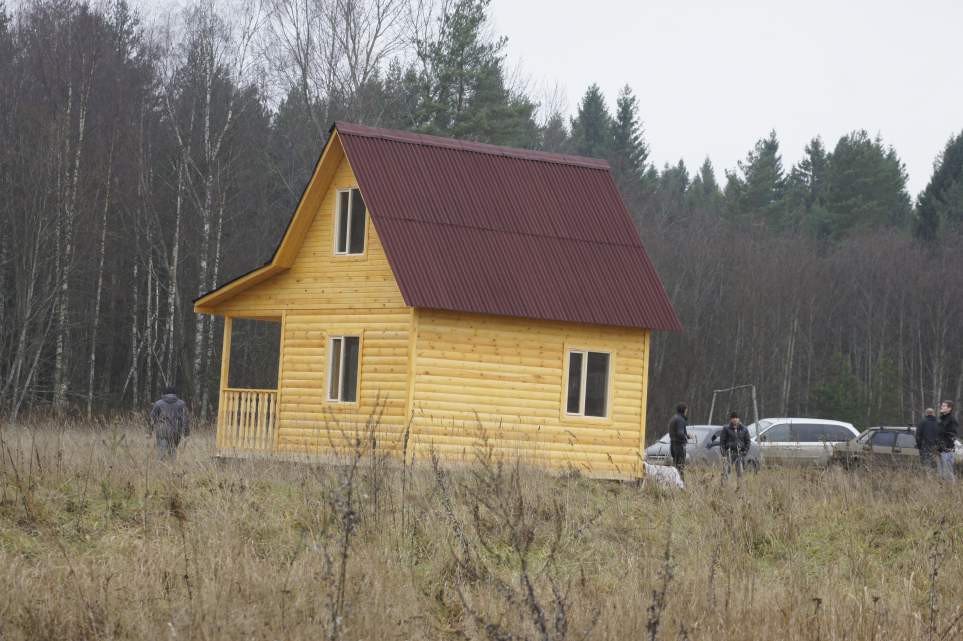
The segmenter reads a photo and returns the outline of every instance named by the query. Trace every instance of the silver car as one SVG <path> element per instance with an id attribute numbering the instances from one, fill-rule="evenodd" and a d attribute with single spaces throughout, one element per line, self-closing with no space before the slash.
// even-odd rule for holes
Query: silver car
<path id="1" fill-rule="evenodd" d="M 719 435 L 723 426 L 709 425 L 696 425 L 687 427 L 690 439 L 686 447 L 686 464 L 719 464 L 721 457 L 719 445 Z M 669 435 L 665 434 L 659 441 L 645 449 L 645 462 L 657 465 L 672 465 Z M 755 443 L 751 443 L 749 452 L 745 460 L 746 470 L 758 471 L 761 460 L 759 446 Z"/>
<path id="2" fill-rule="evenodd" d="M 753 439 L 760 447 L 763 462 L 815 464 L 827 465 L 832 457 L 834 443 L 846 442 L 860 434 L 851 423 L 832 420 L 801 418 L 776 418 L 761 420 L 758 435 Z"/>

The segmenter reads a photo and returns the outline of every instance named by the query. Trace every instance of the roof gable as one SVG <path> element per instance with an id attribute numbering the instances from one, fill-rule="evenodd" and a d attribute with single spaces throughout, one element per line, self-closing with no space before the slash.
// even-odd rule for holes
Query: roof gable
<path id="1" fill-rule="evenodd" d="M 682 328 L 615 186 L 605 161 L 474 143 L 340 123 L 336 124 L 271 262 L 195 300 L 195 311 L 213 311 L 219 303 L 291 266 L 339 161 L 346 154 L 405 302 L 409 306 L 572 322 L 674 330 Z"/>

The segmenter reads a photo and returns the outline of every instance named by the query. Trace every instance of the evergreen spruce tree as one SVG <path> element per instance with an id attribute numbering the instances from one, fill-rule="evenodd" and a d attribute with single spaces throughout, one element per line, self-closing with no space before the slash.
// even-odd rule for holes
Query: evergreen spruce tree
<path id="1" fill-rule="evenodd" d="M 616 106 L 616 115 L 612 125 L 612 141 L 609 159 L 614 177 L 623 195 L 630 199 L 634 199 L 641 192 L 649 151 L 644 139 L 638 115 L 638 103 L 628 84 L 620 90 Z"/>
<path id="2" fill-rule="evenodd" d="M 872 229 L 888 226 L 903 228 L 910 222 L 911 204 L 906 188 L 907 176 L 903 165 L 892 148 L 885 148 L 880 138 L 872 139 L 865 130 L 843 136 L 836 145 L 831 157 L 829 187 L 827 203 L 829 213 L 827 229 L 831 238 L 839 238 L 859 229 Z"/>
<path id="3" fill-rule="evenodd" d="M 558 112 L 554 112 L 548 119 L 541 132 L 541 141 L 540 148 L 544 151 L 559 153 L 567 153 L 570 145 L 570 138 L 566 127 L 564 117 Z"/>
<path id="4" fill-rule="evenodd" d="M 524 96 L 518 97 L 512 96 L 505 86 L 501 60 L 495 60 L 481 70 L 477 77 L 473 95 L 467 108 L 457 118 L 449 133 L 456 138 L 474 140 L 494 144 L 528 148 L 534 148 L 538 145 L 539 133 L 534 117 L 536 105 Z"/>
<path id="5" fill-rule="evenodd" d="M 417 43 L 418 56 L 422 65 L 422 93 L 414 119 L 416 128 L 426 132 L 512 146 L 533 147 L 537 144 L 537 128 L 533 119 L 535 105 L 525 97 L 513 95 L 505 86 L 503 68 L 505 37 L 492 41 L 486 38 L 484 32 L 490 0 L 455 0 L 439 18 L 439 33 L 434 41 Z"/>
<path id="6" fill-rule="evenodd" d="M 817 237 L 823 237 L 829 234 L 828 194 L 829 190 L 829 169 L 831 157 L 826 150 L 821 138 L 817 136 L 805 147 L 803 159 L 792 169 L 788 177 L 785 196 L 786 226 L 792 228 L 805 228 Z"/>
<path id="7" fill-rule="evenodd" d="M 681 216 L 686 213 L 686 194 L 690 184 L 689 172 L 684 162 L 681 158 L 675 166 L 666 163 L 658 178 L 655 191 L 656 214 L 663 220 L 667 220 Z"/>
<path id="8" fill-rule="evenodd" d="M 771 131 L 768 137 L 758 141 L 745 160 L 738 163 L 739 173 L 727 172 L 726 201 L 726 212 L 731 219 L 738 223 L 753 226 L 762 225 L 772 229 L 782 229 L 785 225 L 784 207 L 785 179 L 776 131 Z"/>
<path id="9" fill-rule="evenodd" d="M 914 224 L 914 232 L 919 239 L 926 241 L 935 241 L 945 227 L 959 228 L 963 222 L 963 130 L 957 136 L 951 137 L 934 164 L 934 171 L 928 184 L 918 199 Z"/>
<path id="10" fill-rule="evenodd" d="M 609 113 L 601 90 L 597 84 L 592 84 L 587 90 L 580 102 L 576 117 L 571 120 L 572 151 L 578 155 L 599 158 L 608 158 L 611 150 L 612 130 L 612 119 Z"/>
<path id="11" fill-rule="evenodd" d="M 694 211 L 700 211 L 715 216 L 722 215 L 724 208 L 724 201 L 722 192 L 719 187 L 711 160 L 707 157 L 693 179 L 686 192 L 686 199 L 687 207 Z"/>

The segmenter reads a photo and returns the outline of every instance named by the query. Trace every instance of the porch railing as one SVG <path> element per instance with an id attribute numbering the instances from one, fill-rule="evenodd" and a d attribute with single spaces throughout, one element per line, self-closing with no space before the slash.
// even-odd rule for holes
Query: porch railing
<path id="1" fill-rule="evenodd" d="M 216 441 L 218 450 L 259 451 L 272 451 L 275 446 L 278 417 L 277 398 L 277 390 L 228 388 L 221 390 Z"/>

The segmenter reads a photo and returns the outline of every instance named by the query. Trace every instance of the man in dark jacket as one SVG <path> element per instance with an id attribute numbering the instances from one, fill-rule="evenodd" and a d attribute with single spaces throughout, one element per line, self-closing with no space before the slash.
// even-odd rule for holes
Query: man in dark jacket
<path id="1" fill-rule="evenodd" d="M 164 395 L 154 403 L 149 415 L 149 427 L 155 436 L 158 455 L 163 459 L 173 460 L 176 454 L 176 450 L 182 438 L 190 435 L 189 419 L 185 402 L 177 397 L 175 388 L 167 387 L 164 391 Z"/>
<path id="2" fill-rule="evenodd" d="M 744 470 L 745 460 L 750 448 L 751 439 L 748 429 L 742 424 L 738 413 L 732 411 L 729 422 L 722 430 L 720 436 L 720 447 L 724 465 L 723 472 L 723 481 L 727 480 L 732 467 L 735 466 L 737 478 L 741 479 Z"/>
<path id="3" fill-rule="evenodd" d="M 686 404 L 680 403 L 677 407 L 676 415 L 671 419 L 668 430 L 670 439 L 670 452 L 673 461 L 673 465 L 678 471 L 681 478 L 684 482 L 684 471 L 686 456 L 686 444 L 688 443 L 687 422 L 688 409 Z"/>
<path id="4" fill-rule="evenodd" d="M 915 437 L 921 463 L 926 470 L 936 470 L 936 461 L 934 454 L 938 452 L 940 437 L 940 427 L 936 417 L 934 409 L 928 407 L 925 411 L 925 417 L 917 427 Z"/>
<path id="5" fill-rule="evenodd" d="M 955 458 L 955 443 L 959 430 L 959 424 L 953 413 L 954 409 L 953 401 L 942 401 L 940 408 L 939 432 L 939 450 L 938 469 L 940 477 L 945 480 L 955 480 L 954 468 Z"/>

